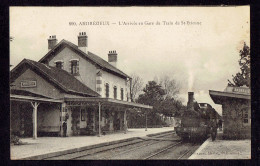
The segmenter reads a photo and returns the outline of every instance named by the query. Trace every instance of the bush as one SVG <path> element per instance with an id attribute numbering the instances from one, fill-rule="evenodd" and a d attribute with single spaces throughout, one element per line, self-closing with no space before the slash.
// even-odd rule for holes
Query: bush
<path id="1" fill-rule="evenodd" d="M 11 134 L 10 141 L 10 143 L 16 145 L 20 145 L 21 143 L 21 142 L 18 136 Z"/>

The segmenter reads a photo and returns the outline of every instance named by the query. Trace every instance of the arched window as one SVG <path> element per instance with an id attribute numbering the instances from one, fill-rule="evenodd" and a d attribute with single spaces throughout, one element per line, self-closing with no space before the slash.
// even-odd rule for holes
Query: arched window
<path id="1" fill-rule="evenodd" d="M 105 95 L 108 99 L 109 97 L 109 85 L 110 84 L 106 83 L 105 88 L 105 93 L 106 93 Z"/>
<path id="2" fill-rule="evenodd" d="M 117 99 L 117 88 L 118 87 L 114 86 L 114 99 Z"/>
<path id="3" fill-rule="evenodd" d="M 71 64 L 71 74 L 76 75 L 80 74 L 79 73 L 79 61 L 77 60 L 70 60 Z"/>
<path id="4" fill-rule="evenodd" d="M 125 99 L 124 98 L 124 91 L 122 87 L 121 89 L 121 100 Z"/>
<path id="5" fill-rule="evenodd" d="M 57 68 L 62 69 L 63 69 L 63 62 L 62 61 L 58 61 L 56 62 L 55 63 Z"/>

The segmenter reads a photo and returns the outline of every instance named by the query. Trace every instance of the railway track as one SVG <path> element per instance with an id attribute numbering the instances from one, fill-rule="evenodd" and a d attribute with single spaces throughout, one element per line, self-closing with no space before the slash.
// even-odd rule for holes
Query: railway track
<path id="1" fill-rule="evenodd" d="M 181 141 L 179 142 L 161 150 L 150 155 L 143 159 L 146 159 L 144 160 L 153 159 L 178 159 L 176 160 L 186 159 L 191 155 L 192 155 L 195 150 L 200 146 L 200 144 L 190 143 L 186 143 Z M 165 158 L 165 154 L 169 155 Z"/>
<path id="2" fill-rule="evenodd" d="M 146 160 L 151 158 L 166 151 L 167 150 L 172 148 L 182 143 L 182 141 L 178 142 L 177 143 L 170 146 L 155 153 L 150 155 L 151 156 L 147 156 L 146 158 L 143 158 Z"/>
<path id="3" fill-rule="evenodd" d="M 159 143 L 159 141 L 163 140 L 160 138 L 163 138 L 172 137 L 173 133 L 173 132 L 169 133 L 163 133 L 159 135 L 153 136 L 151 140 L 147 139 L 138 139 L 124 142 L 116 144 L 109 145 L 91 149 L 89 149 L 77 152 L 65 154 L 65 155 L 56 156 L 48 158 L 43 159 L 46 160 L 57 160 L 68 159 L 72 160 L 87 159 L 107 159 L 110 157 L 98 157 L 103 153 L 111 153 L 116 155 L 117 154 L 123 154 L 139 149 L 149 146 L 153 144 Z M 125 148 L 126 148 L 127 146 L 127 150 L 121 150 Z M 158 140 L 155 139 L 160 139 Z M 130 146 L 130 150 L 129 148 Z"/>
<path id="4" fill-rule="evenodd" d="M 195 145 L 197 144 L 193 144 L 192 147 L 185 152 L 180 156 L 178 157 L 179 161 L 181 159 L 186 159 L 183 157 L 187 156 L 188 157 L 192 154 L 197 150 L 198 146 Z M 189 155 L 187 154 L 192 153 Z"/>
<path id="5" fill-rule="evenodd" d="M 171 133 L 162 133 L 162 134 L 150 137 L 140 138 L 123 142 L 97 147 L 75 152 L 47 158 L 43 160 L 104 160 L 125 159 L 138 159 L 142 160 L 157 159 L 186 159 L 198 148 L 199 144 L 193 144 L 181 141 L 176 137 L 172 131 Z"/>

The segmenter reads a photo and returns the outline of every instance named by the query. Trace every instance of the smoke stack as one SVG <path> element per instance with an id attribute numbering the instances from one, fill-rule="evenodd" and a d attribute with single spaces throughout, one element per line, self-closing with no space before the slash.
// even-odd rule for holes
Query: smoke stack
<path id="1" fill-rule="evenodd" d="M 48 51 L 49 51 L 54 48 L 57 43 L 56 35 L 52 35 L 54 36 L 49 36 L 48 43 Z"/>
<path id="2" fill-rule="evenodd" d="M 108 62 L 115 67 L 117 67 L 117 54 L 115 50 L 113 51 L 109 51 L 108 56 Z"/>
<path id="3" fill-rule="evenodd" d="M 88 38 L 86 34 L 86 32 L 79 32 L 78 41 L 78 48 L 84 52 L 87 53 L 88 49 L 87 51 L 87 44 L 88 46 L 87 42 L 87 38 Z"/>
<path id="4" fill-rule="evenodd" d="M 194 92 L 188 92 L 188 97 L 187 110 L 194 110 Z"/>

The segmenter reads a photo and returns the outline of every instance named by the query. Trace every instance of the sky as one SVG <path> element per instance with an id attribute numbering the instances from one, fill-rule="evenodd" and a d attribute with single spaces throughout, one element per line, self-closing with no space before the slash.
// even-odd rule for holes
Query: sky
<path id="1" fill-rule="evenodd" d="M 215 105 L 209 95 L 209 90 L 223 91 L 227 85 L 229 79 L 239 71 L 239 52 L 245 41 L 250 47 L 250 10 L 249 6 L 237 6 L 235 7 L 10 7 L 10 34 L 14 39 L 10 44 L 10 63 L 13 67 L 25 58 L 37 61 L 41 59 L 48 51 L 48 44 L 47 40 L 49 36 L 56 35 L 58 42 L 65 39 L 77 45 L 77 37 L 80 32 L 86 32 L 88 39 L 88 50 L 93 53 L 107 60 L 107 55 L 110 50 L 116 50 L 118 54 L 118 58 L 117 67 L 129 75 L 134 73 L 142 78 L 144 83 L 152 80 L 156 77 L 168 76 L 172 79 L 176 80 L 180 86 L 180 92 L 179 97 L 186 105 L 188 96 L 186 92 L 195 91 L 195 101 L 209 103 L 222 115 L 221 105 Z M 96 25 L 83 25 L 83 22 L 90 24 L 92 22 Z M 74 23 L 72 26 L 70 22 Z"/>

